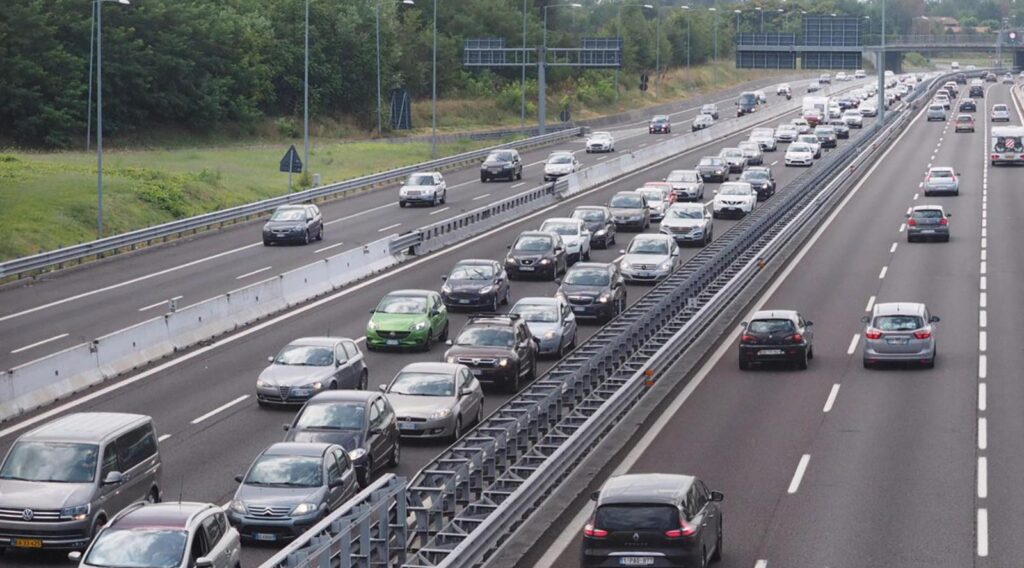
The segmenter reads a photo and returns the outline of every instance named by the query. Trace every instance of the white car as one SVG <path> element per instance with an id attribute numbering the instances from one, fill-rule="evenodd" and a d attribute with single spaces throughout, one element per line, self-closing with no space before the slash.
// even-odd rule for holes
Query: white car
<path id="1" fill-rule="evenodd" d="M 713 223 L 711 215 L 702 203 L 682 203 L 678 202 L 672 204 L 660 226 L 660 232 L 673 237 L 678 244 L 698 244 L 702 246 L 711 242 L 713 238 Z"/>
<path id="2" fill-rule="evenodd" d="M 777 95 L 782 96 L 791 93 L 791 86 L 787 83 L 782 83 L 777 88 Z"/>
<path id="3" fill-rule="evenodd" d="M 769 152 L 774 152 L 777 148 L 777 143 L 774 130 L 771 128 L 756 128 L 751 131 L 749 138 L 749 141 L 758 143 L 762 151 Z"/>
<path id="4" fill-rule="evenodd" d="M 866 78 L 866 74 L 865 70 L 861 69 L 857 69 L 854 74 L 854 78 L 858 79 L 862 79 Z"/>
<path id="5" fill-rule="evenodd" d="M 807 134 L 812 132 L 812 128 L 808 121 L 802 118 L 797 118 L 792 120 L 792 123 L 796 128 L 799 134 Z"/>
<path id="6" fill-rule="evenodd" d="M 702 105 L 700 112 L 701 115 L 707 115 L 717 120 L 719 117 L 719 111 L 716 103 L 707 103 Z"/>
<path id="7" fill-rule="evenodd" d="M 844 72 L 841 71 L 836 74 L 835 80 L 836 78 L 836 81 L 849 81 L 850 77 Z"/>
<path id="8" fill-rule="evenodd" d="M 826 73 L 824 73 L 820 75 L 818 80 L 820 84 L 831 84 L 831 79 L 832 81 L 830 74 Z"/>
<path id="9" fill-rule="evenodd" d="M 565 253 L 569 263 L 581 260 L 589 260 L 591 251 L 590 234 L 584 221 L 576 218 L 549 218 L 541 224 L 540 231 L 556 233 L 560 235 L 566 249 Z"/>
<path id="10" fill-rule="evenodd" d="M 821 145 L 819 140 L 815 134 L 809 134 L 805 135 L 801 135 L 797 137 L 796 143 L 800 143 L 805 144 L 810 147 L 816 159 L 821 157 Z"/>
<path id="11" fill-rule="evenodd" d="M 545 163 L 544 170 L 544 181 L 553 181 L 558 178 L 578 171 L 580 165 L 574 154 L 568 151 L 560 151 L 551 153 Z"/>
<path id="12" fill-rule="evenodd" d="M 611 133 L 606 131 L 598 131 L 592 133 L 586 141 L 585 149 L 587 153 L 598 152 L 615 152 L 615 140 Z"/>
<path id="13" fill-rule="evenodd" d="M 877 103 L 873 100 L 867 100 L 860 105 L 859 110 L 862 116 L 877 116 L 878 110 Z"/>
<path id="14" fill-rule="evenodd" d="M 841 117 L 842 113 L 842 109 L 836 104 L 831 104 L 828 108 L 828 119 L 836 119 Z"/>
<path id="15" fill-rule="evenodd" d="M 399 191 L 399 207 L 418 203 L 432 205 L 444 204 L 446 200 L 446 183 L 443 176 L 440 172 L 418 172 L 410 175 Z"/>
<path id="16" fill-rule="evenodd" d="M 1005 84 L 1013 84 L 1014 80 L 1012 74 L 1008 72 L 1003 76 L 1002 83 Z"/>
<path id="17" fill-rule="evenodd" d="M 820 90 L 821 86 L 819 82 L 817 81 L 813 81 L 808 85 L 807 90 L 807 92 L 811 93 Z"/>
<path id="18" fill-rule="evenodd" d="M 858 109 L 848 109 L 843 114 L 842 119 L 847 126 L 851 128 L 862 128 L 863 124 L 863 117 Z"/>
<path id="19" fill-rule="evenodd" d="M 679 202 L 695 200 L 703 200 L 704 196 L 704 180 L 696 170 L 672 170 L 667 177 L 665 181 L 671 185 L 675 203 Z"/>
<path id="20" fill-rule="evenodd" d="M 996 104 L 992 106 L 991 115 L 991 122 L 1010 122 L 1010 115 L 1008 107 L 1006 104 Z"/>
<path id="21" fill-rule="evenodd" d="M 712 214 L 715 219 L 728 214 L 734 214 L 742 217 L 752 212 L 757 204 L 757 194 L 753 189 L 750 183 L 744 182 L 726 182 L 719 187 L 712 203 Z"/>
<path id="22" fill-rule="evenodd" d="M 799 132 L 796 126 L 789 123 L 778 125 L 775 131 L 775 137 L 778 142 L 784 142 L 788 143 L 794 141 L 799 134 Z"/>
<path id="23" fill-rule="evenodd" d="M 755 90 L 754 92 L 755 94 L 758 98 L 759 102 L 763 103 L 767 103 L 767 98 L 766 93 L 762 90 Z"/>
<path id="24" fill-rule="evenodd" d="M 714 124 L 714 119 L 711 115 L 707 114 L 700 114 L 693 119 L 691 126 L 691 131 L 695 131 L 710 127 Z"/>
<path id="25" fill-rule="evenodd" d="M 785 155 L 785 166 L 811 166 L 814 162 L 814 151 L 809 145 L 802 143 L 794 143 L 789 146 Z"/>

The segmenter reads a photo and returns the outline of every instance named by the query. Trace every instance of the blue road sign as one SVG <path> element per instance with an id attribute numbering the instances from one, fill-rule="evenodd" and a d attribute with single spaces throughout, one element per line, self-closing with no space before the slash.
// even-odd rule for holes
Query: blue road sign
<path id="1" fill-rule="evenodd" d="M 302 173 L 303 164 L 294 145 L 292 145 L 280 162 L 280 171 L 290 173 Z"/>

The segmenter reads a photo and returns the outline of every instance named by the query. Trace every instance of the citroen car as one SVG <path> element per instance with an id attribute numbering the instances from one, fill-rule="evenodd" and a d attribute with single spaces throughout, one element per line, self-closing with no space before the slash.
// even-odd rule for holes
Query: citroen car
<path id="1" fill-rule="evenodd" d="M 698 114 L 693 120 L 691 124 L 691 132 L 695 132 L 712 126 L 714 125 L 714 119 L 711 115 L 705 114 Z"/>
<path id="2" fill-rule="evenodd" d="M 763 164 L 763 153 L 759 143 L 751 141 L 743 141 L 738 143 L 738 148 L 743 152 L 744 156 L 747 160 L 747 165 L 750 166 Z"/>
<path id="3" fill-rule="evenodd" d="M 753 363 L 790 363 L 802 370 L 807 369 L 809 360 L 814 358 L 813 343 L 813 322 L 805 319 L 799 312 L 792 310 L 762 310 L 754 313 L 750 321 L 743 323 L 743 330 L 738 348 L 739 366 L 740 370 L 748 370 Z"/>
<path id="4" fill-rule="evenodd" d="M 777 143 L 774 129 L 770 128 L 756 128 L 751 131 L 749 138 L 749 141 L 758 143 L 763 152 L 774 152 L 777 148 Z"/>
<path id="5" fill-rule="evenodd" d="M 395 411 L 400 436 L 412 438 L 439 438 L 454 441 L 461 438 L 466 428 L 480 423 L 484 415 L 484 395 L 481 385 L 466 365 L 443 362 L 419 362 L 405 365 L 388 384 L 379 386 Z"/>
<path id="6" fill-rule="evenodd" d="M 672 170 L 666 178 L 666 182 L 671 184 L 673 197 L 675 202 L 701 200 L 704 198 L 704 180 L 697 170 Z"/>
<path id="7" fill-rule="evenodd" d="M 623 311 L 627 304 L 627 293 L 623 276 L 613 263 L 582 263 L 573 267 L 561 281 L 556 296 L 567 302 L 575 317 L 582 319 L 594 319 L 607 322 Z"/>
<path id="8" fill-rule="evenodd" d="M 603 206 L 579 206 L 572 212 L 571 217 L 575 219 L 580 219 L 585 223 L 590 234 L 591 245 L 606 249 L 611 244 L 615 244 L 615 239 L 616 231 L 610 208 Z"/>
<path id="9" fill-rule="evenodd" d="M 368 371 L 363 353 L 352 339 L 337 337 L 310 337 L 292 341 L 274 356 L 268 357 L 269 365 L 260 374 L 256 382 L 257 401 L 259 405 L 276 404 L 301 404 L 317 393 L 324 390 L 345 389 L 365 389 L 368 381 Z"/>
<path id="10" fill-rule="evenodd" d="M 653 134 L 658 133 L 667 134 L 671 133 L 671 121 L 669 115 L 656 115 L 651 120 L 649 124 L 649 133 Z"/>
<path id="11" fill-rule="evenodd" d="M 553 181 L 559 178 L 575 172 L 579 170 L 580 165 L 574 154 L 568 151 L 558 151 L 550 154 L 545 163 L 544 168 L 544 181 Z"/>
<path id="12" fill-rule="evenodd" d="M 930 196 L 936 194 L 951 194 L 955 196 L 959 194 L 959 186 L 958 175 L 952 167 L 930 167 L 925 177 L 923 189 L 925 196 Z"/>
<path id="13" fill-rule="evenodd" d="M 991 115 L 991 122 L 1010 122 L 1010 115 L 1008 107 L 1006 104 L 996 104 L 992 106 Z"/>
<path id="14" fill-rule="evenodd" d="M 702 157 L 695 168 L 705 182 L 712 181 L 723 182 L 729 178 L 730 167 L 721 157 Z"/>
<path id="15" fill-rule="evenodd" d="M 649 208 L 650 218 L 652 222 L 656 221 L 660 222 L 664 217 L 666 209 L 670 203 L 671 195 L 668 188 L 657 185 L 646 185 L 636 190 L 644 196 Z M 654 183 L 662 184 L 665 182 L 651 182 Z"/>
<path id="16" fill-rule="evenodd" d="M 523 171 L 523 163 L 518 151 L 511 149 L 503 149 L 492 151 L 481 165 L 480 170 L 480 178 L 481 182 L 491 181 L 497 179 L 506 179 L 510 181 L 517 179 L 522 179 Z"/>
<path id="17" fill-rule="evenodd" d="M 809 145 L 802 143 L 794 143 L 789 146 L 785 155 L 784 162 L 785 166 L 812 166 L 814 162 L 814 150 Z"/>
<path id="18" fill-rule="evenodd" d="M 565 246 L 561 238 L 557 233 L 537 231 L 523 231 L 508 248 L 508 252 L 505 259 L 505 268 L 510 278 L 538 277 L 553 280 L 560 274 L 564 273 L 568 266 L 567 256 Z"/>
<path id="19" fill-rule="evenodd" d="M 441 299 L 449 309 L 465 309 L 488 308 L 492 311 L 498 311 L 499 304 L 508 304 L 510 297 L 510 288 L 508 276 L 503 266 L 498 262 L 488 259 L 467 259 L 458 261 L 447 276 L 442 276 Z"/>
<path id="20" fill-rule="evenodd" d="M 728 165 L 730 173 L 740 173 L 748 165 L 748 161 L 742 149 L 733 147 L 722 148 L 719 155 Z"/>
<path id="21" fill-rule="evenodd" d="M 937 350 L 934 324 L 940 321 L 939 317 L 932 314 L 924 303 L 892 302 L 890 303 L 876 303 L 873 307 L 871 315 L 861 318 L 865 326 L 862 339 L 863 365 L 867 369 L 888 362 L 919 364 L 929 368 L 934 367 Z"/>
<path id="22" fill-rule="evenodd" d="M 316 205 L 306 204 L 304 205 L 284 205 L 277 208 L 263 227 L 262 234 L 263 245 L 268 246 L 277 243 L 300 243 L 307 244 L 312 240 L 323 240 L 323 219 L 319 209 Z"/>
<path id="23" fill-rule="evenodd" d="M 707 103 L 703 104 L 700 110 L 700 115 L 707 115 L 711 117 L 716 120 L 719 118 L 719 111 L 716 103 Z"/>
<path id="24" fill-rule="evenodd" d="M 710 243 L 713 238 L 713 225 L 712 216 L 703 203 L 688 203 L 678 202 L 671 205 L 660 227 L 660 232 L 674 238 L 677 244 L 697 244 L 702 246 Z"/>
<path id="25" fill-rule="evenodd" d="M 583 220 L 568 217 L 566 218 L 550 218 L 544 221 L 539 229 L 543 232 L 553 232 L 561 236 L 569 264 L 582 260 L 589 260 L 591 252 L 590 232 Z"/>
<path id="26" fill-rule="evenodd" d="M 433 172 L 419 172 L 411 174 L 405 183 L 401 187 L 399 191 L 399 204 L 401 208 L 411 204 L 418 204 L 437 205 L 446 203 L 446 183 L 442 174 L 435 171 Z"/>
<path id="27" fill-rule="evenodd" d="M 447 339 L 449 328 L 447 309 L 439 293 L 428 290 L 401 290 L 387 293 L 372 311 L 366 330 L 366 344 L 368 349 L 389 349 L 419 348 L 428 351 L 435 341 L 443 341 Z"/>
<path id="28" fill-rule="evenodd" d="M 622 255 L 619 265 L 620 270 L 626 282 L 657 282 L 662 280 L 672 273 L 680 264 L 679 250 L 674 237 L 663 234 L 642 234 L 634 237 L 626 249 L 619 251 Z"/>
<path id="29" fill-rule="evenodd" d="M 950 232 L 949 219 L 952 215 L 940 206 L 934 205 L 913 206 L 907 216 L 907 242 L 913 242 L 920 240 L 938 240 L 946 242 L 950 241 Z"/>
<path id="30" fill-rule="evenodd" d="M 955 132 L 975 132 L 975 120 L 970 114 L 961 114 L 956 117 L 954 124 L 955 124 Z"/>
<path id="31" fill-rule="evenodd" d="M 729 182 L 722 185 L 716 192 L 712 205 L 712 212 L 714 219 L 727 215 L 733 215 L 741 217 L 753 212 L 757 203 L 757 194 L 749 182 Z"/>
<path id="32" fill-rule="evenodd" d="M 512 308 L 509 313 L 518 315 L 526 323 L 529 330 L 538 345 L 538 355 L 559 358 L 575 347 L 577 338 L 577 320 L 572 308 L 566 299 L 559 297 L 526 297 L 519 300 Z M 584 265 L 582 263 L 573 268 Z"/>
<path id="33" fill-rule="evenodd" d="M 770 167 L 761 166 L 749 168 L 743 172 L 738 181 L 749 183 L 756 193 L 758 201 L 763 201 L 773 196 L 776 190 L 776 183 Z"/>
<path id="34" fill-rule="evenodd" d="M 591 134 L 586 141 L 585 146 L 586 153 L 599 152 L 615 152 L 615 140 L 611 133 L 606 131 L 598 131 Z"/>
<path id="35" fill-rule="evenodd" d="M 523 381 L 533 380 L 536 376 L 538 346 L 524 321 L 517 314 L 478 314 L 470 317 L 456 338 L 448 342 L 449 347 L 444 356 L 444 362 L 466 365 L 479 381 L 503 386 L 507 392 L 519 392 Z"/>
<path id="36" fill-rule="evenodd" d="M 649 227 L 651 223 L 649 206 L 643 194 L 636 191 L 624 191 L 615 194 L 609 202 L 613 220 L 618 230 L 629 229 L 642 231 Z"/>

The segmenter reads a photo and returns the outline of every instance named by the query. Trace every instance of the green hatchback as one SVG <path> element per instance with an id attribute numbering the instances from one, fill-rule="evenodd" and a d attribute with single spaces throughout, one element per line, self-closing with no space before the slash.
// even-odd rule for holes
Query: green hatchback
<path id="1" fill-rule="evenodd" d="M 366 333 L 366 344 L 369 349 L 390 349 L 421 348 L 428 351 L 435 341 L 443 342 L 447 340 L 449 327 L 447 310 L 438 292 L 424 290 L 401 290 L 392 292 L 383 297 L 377 306 L 371 311 L 372 315 L 368 323 Z"/>

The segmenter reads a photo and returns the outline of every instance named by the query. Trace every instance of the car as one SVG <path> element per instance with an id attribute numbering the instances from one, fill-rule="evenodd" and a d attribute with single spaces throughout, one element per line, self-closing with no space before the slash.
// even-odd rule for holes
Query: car
<path id="1" fill-rule="evenodd" d="M 944 110 L 950 110 L 951 106 L 949 97 L 946 96 L 940 93 L 933 98 L 933 104 L 937 104 L 942 106 Z"/>
<path id="2" fill-rule="evenodd" d="M 412 204 L 425 204 L 433 206 L 446 203 L 446 182 L 441 172 L 419 172 L 411 174 L 399 190 L 399 207 L 405 207 Z"/>
<path id="3" fill-rule="evenodd" d="M 694 118 L 691 124 L 691 131 L 694 132 L 707 128 L 714 125 L 714 118 L 710 115 L 704 114 L 700 114 Z"/>
<path id="4" fill-rule="evenodd" d="M 787 83 L 783 83 L 779 85 L 778 84 L 776 92 L 778 96 L 783 96 L 791 93 L 791 86 Z"/>
<path id="5" fill-rule="evenodd" d="M 940 321 L 939 317 L 932 314 L 925 304 L 908 302 L 885 302 L 874 304 L 871 315 L 862 318 L 865 328 L 863 334 L 862 347 L 864 368 L 872 368 L 878 364 L 887 362 L 918 363 L 928 368 L 934 367 L 937 353 L 936 336 L 936 324 Z"/>
<path id="6" fill-rule="evenodd" d="M 759 89 L 754 91 L 754 93 L 757 97 L 759 103 L 766 103 L 767 101 L 767 97 L 766 93 L 762 90 Z"/>
<path id="7" fill-rule="evenodd" d="M 975 98 L 984 98 L 984 87 L 981 85 L 972 85 L 969 89 L 968 96 Z"/>
<path id="8" fill-rule="evenodd" d="M 798 134 L 809 134 L 812 130 L 810 123 L 806 120 L 802 118 L 797 118 L 792 120 L 792 124 L 797 130 Z"/>
<path id="9" fill-rule="evenodd" d="M 84 550 L 106 522 L 134 502 L 145 500 L 157 502 L 162 499 L 163 464 L 152 419 L 147 415 L 109 412 L 83 412 L 68 414 L 49 421 L 20 435 L 9 448 L 0 469 L 0 548 L 41 551 L 52 550 Z"/>
<path id="10" fill-rule="evenodd" d="M 704 182 L 703 178 L 697 170 L 671 170 L 665 181 L 671 185 L 672 196 L 674 202 L 704 200 Z"/>
<path id="11" fill-rule="evenodd" d="M 929 196 L 939 193 L 947 193 L 955 195 L 959 194 L 958 176 L 952 167 L 943 167 L 930 167 L 925 177 L 923 188 L 925 196 Z"/>
<path id="12" fill-rule="evenodd" d="M 991 122 L 1010 122 L 1010 115 L 1008 107 L 1006 104 L 994 104 L 991 109 Z"/>
<path id="13" fill-rule="evenodd" d="M 842 82 L 844 81 L 848 81 L 852 78 L 846 73 L 841 71 L 836 74 L 835 80 Z"/>
<path id="14" fill-rule="evenodd" d="M 728 179 L 730 171 L 730 166 L 721 158 L 716 156 L 714 157 L 702 157 L 696 166 L 696 169 L 705 182 L 712 181 L 722 182 Z"/>
<path id="15" fill-rule="evenodd" d="M 428 290 L 407 289 L 394 291 L 385 295 L 371 311 L 371 316 L 366 329 L 366 347 L 371 350 L 417 348 L 428 352 L 435 341 L 443 341 L 447 339 L 449 331 L 449 325 L 447 309 L 439 293 Z"/>
<path id="16" fill-rule="evenodd" d="M 756 128 L 751 131 L 749 138 L 749 141 L 758 143 L 763 152 L 773 152 L 777 150 L 777 143 L 774 129 L 770 128 Z"/>
<path id="17" fill-rule="evenodd" d="M 955 61 L 952 61 L 950 67 L 953 70 L 958 70 L 960 69 L 960 65 L 959 62 Z"/>
<path id="18" fill-rule="evenodd" d="M 712 212 L 714 219 L 726 215 L 735 215 L 741 217 L 753 212 L 757 203 L 757 194 L 749 182 L 727 182 L 717 190 L 712 203 Z"/>
<path id="19" fill-rule="evenodd" d="M 931 121 L 935 120 L 942 121 L 946 121 L 946 110 L 943 105 L 937 103 L 933 103 L 928 106 L 926 113 L 926 117 L 927 121 Z"/>
<path id="20" fill-rule="evenodd" d="M 1003 84 L 1012 84 L 1015 82 L 1011 73 L 1008 72 L 1004 74 L 1002 81 Z"/>
<path id="21" fill-rule="evenodd" d="M 591 242 L 591 246 L 598 246 L 601 248 L 606 248 L 615 243 L 616 233 L 616 227 L 612 217 L 611 211 L 608 207 L 602 206 L 578 206 L 572 213 L 570 217 L 584 221 L 590 234 Z"/>
<path id="22" fill-rule="evenodd" d="M 529 277 L 536 277 L 553 280 L 568 269 L 568 261 L 565 246 L 560 236 L 556 233 L 537 231 L 524 231 L 518 235 L 514 242 L 508 246 L 508 252 L 505 259 L 505 267 L 510 279 Z"/>
<path id="23" fill-rule="evenodd" d="M 673 237 L 678 245 L 687 244 L 696 244 L 703 246 L 711 242 L 713 238 L 713 218 L 711 214 L 703 203 L 691 203 L 677 202 L 670 206 L 665 217 L 660 226 L 660 232 Z"/>
<path id="24" fill-rule="evenodd" d="M 833 103 L 829 105 L 827 114 L 826 121 L 829 120 L 839 118 L 842 116 L 843 109 L 838 106 L 838 104 Z"/>
<path id="25" fill-rule="evenodd" d="M 564 245 L 567 259 L 570 264 L 582 260 L 589 260 L 591 254 L 590 233 L 584 221 L 568 217 L 563 218 L 549 218 L 541 224 L 539 231 L 556 233 L 560 236 Z"/>
<path id="26" fill-rule="evenodd" d="M 383 393 L 372 391 L 338 390 L 318 393 L 303 405 L 291 422 L 285 426 L 285 442 L 327 443 L 341 446 L 347 454 L 354 467 L 358 483 L 364 488 L 371 482 L 375 474 L 387 467 L 399 467 L 401 454 L 400 439 L 395 412 Z"/>
<path id="27" fill-rule="evenodd" d="M 808 109 L 802 112 L 802 117 L 808 124 L 812 128 L 816 126 L 822 121 L 826 120 L 826 116 L 818 109 Z"/>
<path id="28" fill-rule="evenodd" d="M 700 110 L 700 115 L 706 115 L 711 116 L 715 120 L 719 119 L 719 110 L 717 104 L 713 103 L 707 103 L 703 104 Z"/>
<path id="29" fill-rule="evenodd" d="M 489 309 L 496 312 L 500 304 L 508 304 L 510 299 L 510 287 L 508 275 L 501 263 L 488 259 L 466 259 L 456 262 L 449 274 L 441 277 L 443 284 L 440 292 L 443 303 L 449 309 Z"/>
<path id="30" fill-rule="evenodd" d="M 634 237 L 626 248 L 619 251 L 622 256 L 618 266 L 626 282 L 657 282 L 662 280 L 672 273 L 679 265 L 679 250 L 674 238 L 663 234 L 642 234 Z"/>
<path id="31" fill-rule="evenodd" d="M 709 490 L 703 481 L 693 476 L 676 474 L 645 473 L 620 475 L 609 478 L 599 491 L 593 493 L 594 508 L 583 530 L 580 567 L 589 568 L 620 566 L 671 566 L 704 567 L 721 559 L 723 552 L 723 514 L 719 504 L 724 498 L 722 493 Z"/>
<path id="32" fill-rule="evenodd" d="M 760 98 L 756 92 L 742 92 L 735 103 L 736 107 L 736 116 L 739 117 L 756 112 L 758 104 L 760 103 Z"/>
<path id="33" fill-rule="evenodd" d="M 739 369 L 746 370 L 757 363 L 791 363 L 801 370 L 808 369 L 808 361 L 814 357 L 813 344 L 813 323 L 794 310 L 780 310 L 770 309 L 756 311 L 749 321 L 742 324 L 743 329 L 738 347 Z"/>
<path id="34" fill-rule="evenodd" d="M 388 384 L 379 386 L 395 412 L 400 435 L 409 438 L 445 439 L 454 442 L 463 436 L 466 427 L 479 424 L 484 417 L 484 393 L 479 381 L 474 376 L 468 366 L 443 362 L 418 362 L 405 365 Z"/>
<path id="35" fill-rule="evenodd" d="M 878 115 L 878 107 L 874 100 L 867 100 L 859 106 L 859 111 L 862 116 L 869 116 L 873 117 Z"/>
<path id="36" fill-rule="evenodd" d="M 551 153 L 545 162 L 544 169 L 544 181 L 554 181 L 561 177 L 577 172 L 580 168 L 580 163 L 572 152 L 566 151 L 559 151 Z"/>
<path id="37" fill-rule="evenodd" d="M 102 529 L 86 552 L 73 551 L 67 557 L 81 568 L 109 566 L 168 568 L 232 568 L 240 566 L 241 539 L 238 531 L 230 525 L 223 510 L 219 506 L 208 503 L 177 501 L 169 503 L 150 503 L 142 501 L 133 504 L 115 516 Z"/>
<path id="38" fill-rule="evenodd" d="M 860 99 L 858 97 L 849 95 L 839 97 L 837 101 L 837 105 L 841 111 L 845 111 L 850 109 L 854 109 L 858 107 L 860 103 Z"/>
<path id="39" fill-rule="evenodd" d="M 592 319 L 602 323 L 609 321 L 626 309 L 627 303 L 627 292 L 623 275 L 615 263 L 596 263 L 590 262 L 574 266 L 561 281 L 555 296 L 567 302 L 574 316 L 579 319 Z"/>
<path id="40" fill-rule="evenodd" d="M 776 184 L 770 167 L 760 166 L 748 168 L 740 177 L 738 181 L 749 183 L 756 193 L 758 201 L 763 201 L 773 196 L 776 190 Z"/>
<path id="41" fill-rule="evenodd" d="M 832 127 L 836 134 L 837 139 L 849 139 L 850 133 L 850 128 L 842 118 L 828 121 L 828 125 Z"/>
<path id="42" fill-rule="evenodd" d="M 987 72 L 984 77 L 986 82 L 992 82 L 994 83 L 998 81 L 996 74 L 993 72 Z"/>
<path id="43" fill-rule="evenodd" d="M 976 101 L 971 98 L 967 98 L 960 103 L 958 108 L 959 112 L 975 112 L 977 109 Z"/>
<path id="44" fill-rule="evenodd" d="M 256 396 L 258 405 L 300 405 L 319 392 L 326 390 L 343 389 L 367 389 L 368 371 L 363 353 L 352 339 L 337 337 L 307 337 L 291 341 L 274 356 L 268 358 L 269 365 L 260 373 L 256 381 Z"/>
<path id="45" fill-rule="evenodd" d="M 623 191 L 615 194 L 608 203 L 612 213 L 612 218 L 617 230 L 630 229 L 642 231 L 650 227 L 651 222 L 649 206 L 643 194 L 636 191 Z"/>
<path id="46" fill-rule="evenodd" d="M 811 147 L 812 150 L 816 159 L 821 157 L 822 153 L 822 145 L 819 138 L 814 134 L 803 134 L 798 136 L 796 142 L 804 144 Z"/>
<path id="47" fill-rule="evenodd" d="M 646 185 L 636 190 L 644 196 L 648 205 L 650 218 L 652 222 L 659 222 L 663 219 L 666 210 L 671 200 L 671 192 L 670 187 L 661 186 L 666 182 L 648 182 L 653 184 L 656 183 L 660 185 Z"/>
<path id="48" fill-rule="evenodd" d="M 759 143 L 750 141 L 739 142 L 738 146 L 747 160 L 747 165 L 763 165 L 763 154 Z"/>
<path id="49" fill-rule="evenodd" d="M 503 178 L 510 181 L 523 178 L 523 163 L 519 153 L 513 149 L 503 149 L 493 151 L 489 154 L 481 165 L 480 170 L 480 178 L 481 182 L 485 182 Z"/>
<path id="50" fill-rule="evenodd" d="M 967 77 L 965 73 L 957 73 L 954 78 L 955 82 L 959 84 L 967 84 Z"/>
<path id="51" fill-rule="evenodd" d="M 615 140 L 611 133 L 606 131 L 594 131 L 587 139 L 585 145 L 585 150 L 587 153 L 598 152 L 615 152 Z"/>
<path id="52" fill-rule="evenodd" d="M 833 127 L 826 125 L 819 125 L 814 129 L 814 133 L 822 148 L 836 148 L 837 146 L 838 135 Z"/>
<path id="53" fill-rule="evenodd" d="M 559 359 L 576 346 L 578 329 L 576 316 L 569 302 L 565 299 L 557 297 L 525 297 L 516 302 L 509 313 L 518 315 L 524 321 L 538 345 L 538 356 L 549 356 Z M 583 262 L 573 267 L 583 266 Z"/>
<path id="54" fill-rule="evenodd" d="M 734 147 L 728 147 L 722 149 L 719 154 L 719 157 L 722 158 L 729 168 L 729 173 L 740 173 L 747 165 L 748 161 L 742 149 Z"/>
<path id="55" fill-rule="evenodd" d="M 907 214 L 907 242 L 914 242 L 920 240 L 939 240 L 945 242 L 950 241 L 950 225 L 949 220 L 951 213 L 944 210 L 940 205 L 921 205 L 912 207 Z"/>
<path id="56" fill-rule="evenodd" d="M 955 123 L 955 132 L 975 132 L 975 119 L 970 114 L 961 114 L 956 117 Z"/>
<path id="57" fill-rule="evenodd" d="M 807 88 L 807 92 L 810 93 L 819 91 L 821 89 L 821 85 L 819 81 L 813 81 L 808 84 Z"/>
<path id="58" fill-rule="evenodd" d="M 831 80 L 831 75 L 827 73 L 824 73 L 820 75 L 818 80 L 819 84 L 831 84 L 832 78 Z"/>
<path id="59" fill-rule="evenodd" d="M 264 225 L 262 231 L 262 241 L 264 246 L 268 246 L 278 243 L 300 243 L 307 244 L 314 239 L 322 241 L 324 231 L 322 214 L 316 205 L 307 204 L 303 205 L 285 205 L 278 207 Z"/>
<path id="60" fill-rule="evenodd" d="M 857 79 L 862 79 L 866 78 L 866 73 L 864 69 L 857 69 L 854 74 L 854 78 Z"/>
<path id="61" fill-rule="evenodd" d="M 538 346 L 524 321 L 518 314 L 478 314 L 470 317 L 456 338 L 447 343 L 449 347 L 444 356 L 444 361 L 467 366 L 479 381 L 504 387 L 506 392 L 515 393 L 519 391 L 523 381 L 531 381 L 537 377 Z"/>
<path id="62" fill-rule="evenodd" d="M 814 151 L 812 147 L 803 143 L 794 143 L 789 146 L 785 155 L 784 162 L 785 166 L 812 166 L 814 162 Z"/>
<path id="63" fill-rule="evenodd" d="M 346 450 L 337 444 L 318 442 L 280 442 L 272 445 L 260 453 L 244 475 L 239 475 L 235 478 L 239 485 L 227 509 L 228 520 L 245 541 L 277 542 L 295 539 L 358 493 L 359 487 L 355 468 Z"/>
<path id="64" fill-rule="evenodd" d="M 795 125 L 789 123 L 785 123 L 778 126 L 775 130 L 775 137 L 778 142 L 782 142 L 789 143 L 795 140 L 799 133 L 799 131 Z"/>
<path id="65" fill-rule="evenodd" d="M 671 133 L 671 121 L 669 115 L 657 115 L 650 120 L 649 129 L 649 133 L 653 134 L 658 133 L 666 134 Z"/>

